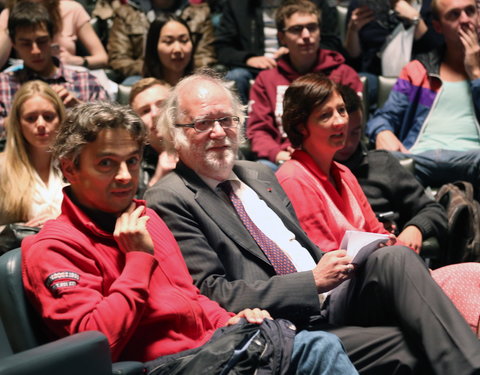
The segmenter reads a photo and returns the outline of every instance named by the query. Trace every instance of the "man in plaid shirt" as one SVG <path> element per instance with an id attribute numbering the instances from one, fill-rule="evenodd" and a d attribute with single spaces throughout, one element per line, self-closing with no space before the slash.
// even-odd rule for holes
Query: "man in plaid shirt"
<path id="1" fill-rule="evenodd" d="M 108 99 L 106 92 L 96 78 L 88 71 L 77 71 L 63 66 L 57 58 L 52 55 L 51 45 L 53 34 L 53 24 L 45 7 L 38 3 L 20 2 L 13 8 L 9 17 L 8 26 L 9 35 L 19 58 L 23 60 L 24 67 L 19 70 L 0 73 L 0 139 L 4 138 L 4 121 L 10 110 L 14 95 L 21 85 L 28 81 L 38 79 L 47 82 L 58 93 L 66 107 L 71 107 L 81 102 Z"/>

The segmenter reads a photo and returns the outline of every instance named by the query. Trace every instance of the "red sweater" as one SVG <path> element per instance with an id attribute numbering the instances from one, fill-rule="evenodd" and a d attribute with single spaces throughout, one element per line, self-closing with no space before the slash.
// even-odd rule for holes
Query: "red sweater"
<path id="1" fill-rule="evenodd" d="M 258 158 L 267 159 L 274 161 L 277 154 L 286 148 L 291 145 L 281 124 L 281 116 L 283 112 L 283 97 L 286 89 L 292 81 L 301 76 L 290 64 L 288 54 L 279 60 L 276 68 L 265 70 L 259 73 L 250 92 L 249 115 L 247 126 L 247 136 L 251 142 L 251 149 L 257 153 Z M 357 92 L 361 92 L 363 87 L 358 75 L 353 69 L 344 63 L 345 59 L 338 52 L 320 49 L 317 64 L 310 72 L 319 72 L 323 73 L 336 82 L 350 87 Z"/>
<path id="2" fill-rule="evenodd" d="M 331 172 L 338 188 L 337 190 L 325 174 L 318 168 L 314 161 L 306 152 L 298 150 L 292 154 L 292 159 L 285 162 L 276 173 L 277 178 L 288 196 L 298 217 L 300 223 L 311 240 L 323 251 L 332 251 L 340 248 L 341 241 L 346 230 L 354 230 L 386 234 L 388 233 L 377 219 L 362 190 L 355 177 L 348 168 L 333 161 Z"/>
<path id="3" fill-rule="evenodd" d="M 60 337 L 83 331 L 98 330 L 108 337 L 113 359 L 147 361 L 165 355 L 200 346 L 208 340 L 216 329 L 224 325 L 233 314 L 227 312 L 216 303 L 201 294 L 194 285 L 173 235 L 155 212 L 147 208 L 143 214 L 151 217 L 146 226 L 154 243 L 154 256 L 143 252 L 132 252 L 125 254 L 120 251 L 112 235 L 99 227 L 64 194 L 61 216 L 57 220 L 48 221 L 38 235 L 30 237 L 22 243 L 23 279 L 27 295 L 52 331 Z M 137 205 L 145 203 L 136 200 Z"/>

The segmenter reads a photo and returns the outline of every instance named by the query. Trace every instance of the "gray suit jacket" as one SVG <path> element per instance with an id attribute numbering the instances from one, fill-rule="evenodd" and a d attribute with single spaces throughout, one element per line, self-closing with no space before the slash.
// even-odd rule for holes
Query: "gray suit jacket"
<path id="1" fill-rule="evenodd" d="M 298 323 L 304 323 L 312 316 L 318 315 L 320 311 L 319 300 L 312 272 L 300 272 L 283 276 L 276 275 L 272 266 L 240 220 L 232 206 L 213 192 L 194 171 L 180 163 L 175 170 L 162 179 L 145 193 L 148 206 L 155 210 L 166 222 L 178 242 L 195 283 L 203 294 L 218 302 L 229 311 L 237 312 L 245 308 L 259 307 L 267 310 L 275 317 L 283 317 Z M 270 169 L 256 162 L 239 161 L 235 164 L 234 172 L 242 181 L 251 187 L 282 220 L 288 229 L 292 231 L 301 245 L 309 251 L 317 263 L 323 254 L 308 238 L 299 224 L 290 202 Z"/>

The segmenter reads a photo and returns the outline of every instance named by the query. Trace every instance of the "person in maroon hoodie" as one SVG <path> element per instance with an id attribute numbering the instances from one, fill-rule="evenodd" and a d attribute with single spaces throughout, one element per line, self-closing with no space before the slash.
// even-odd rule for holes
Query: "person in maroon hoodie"
<path id="1" fill-rule="evenodd" d="M 289 159 L 292 149 L 281 123 L 281 118 L 283 111 L 283 95 L 290 83 L 298 77 L 311 72 L 323 73 L 336 82 L 350 87 L 358 92 L 362 92 L 362 84 L 357 73 L 344 63 L 345 59 L 340 53 L 320 48 L 320 34 L 321 14 L 316 5 L 307 0 L 286 2 L 279 8 L 276 14 L 276 22 L 279 42 L 288 48 L 289 52 L 278 60 L 277 67 L 263 71 L 258 75 L 250 91 L 249 116 L 247 127 L 247 136 L 251 143 L 251 147 L 261 161 L 275 169 L 277 165 Z"/>

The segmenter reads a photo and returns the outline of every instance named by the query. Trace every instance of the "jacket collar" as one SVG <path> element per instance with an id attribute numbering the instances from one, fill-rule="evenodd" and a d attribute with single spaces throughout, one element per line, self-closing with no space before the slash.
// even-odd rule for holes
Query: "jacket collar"
<path id="1" fill-rule="evenodd" d="M 420 54 L 417 56 L 417 60 L 421 62 L 424 66 L 430 76 L 438 76 L 439 78 L 440 72 L 440 66 L 444 56 L 445 52 L 445 44 L 441 48 L 437 48 L 430 51 L 426 53 Z"/>
<path id="2" fill-rule="evenodd" d="M 108 213 L 95 211 L 82 206 L 73 195 L 70 186 L 66 186 L 63 190 L 64 195 L 62 205 L 62 212 L 61 217 L 71 222 L 75 227 L 83 232 L 89 232 L 97 237 L 113 238 L 113 232 L 117 218 L 116 216 Z M 136 205 L 145 205 L 144 201 L 137 200 L 133 199 Z M 146 214 L 146 208 L 142 214 L 142 215 Z"/>
<path id="3" fill-rule="evenodd" d="M 270 263 L 246 229 L 232 206 L 222 199 L 192 170 L 179 161 L 175 171 L 183 181 L 187 188 L 191 190 L 195 194 L 194 198 L 199 205 L 206 213 L 229 238 L 236 242 L 239 247 L 255 256 L 271 266 Z M 261 170 L 251 167 L 251 162 L 237 161 L 233 167 L 233 171 L 241 181 L 251 187 L 259 196 L 280 218 L 288 229 L 295 233 L 302 232 L 298 224 L 291 220 L 291 215 L 285 206 L 290 204 L 286 195 L 284 200 L 281 199 L 282 194 L 275 194 L 276 189 L 281 189 L 278 184 L 273 185 L 271 177 L 264 174 Z M 308 239 L 306 240 L 297 238 L 303 246 L 307 246 Z M 318 254 L 312 254 L 315 260 L 318 258 Z M 292 228 L 297 227 L 296 231 Z"/>

